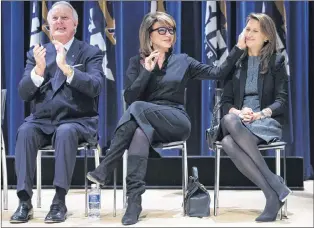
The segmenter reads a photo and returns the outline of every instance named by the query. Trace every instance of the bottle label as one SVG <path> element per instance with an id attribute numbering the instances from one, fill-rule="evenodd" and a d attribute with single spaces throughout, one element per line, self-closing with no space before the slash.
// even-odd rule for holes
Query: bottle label
<path id="1" fill-rule="evenodd" d="M 97 194 L 93 195 L 89 195 L 89 202 L 93 202 L 98 203 L 100 202 L 100 195 L 99 194 L 95 195 Z"/>

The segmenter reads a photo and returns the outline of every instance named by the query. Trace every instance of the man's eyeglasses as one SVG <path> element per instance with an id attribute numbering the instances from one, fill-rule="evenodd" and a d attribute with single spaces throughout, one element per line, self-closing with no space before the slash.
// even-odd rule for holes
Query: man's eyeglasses
<path id="1" fill-rule="evenodd" d="M 176 31 L 175 28 L 159 27 L 160 28 L 152 29 L 151 28 L 150 33 L 156 31 L 161 35 L 165 35 L 167 32 L 168 30 L 169 34 L 174 35 L 175 31 Z"/>

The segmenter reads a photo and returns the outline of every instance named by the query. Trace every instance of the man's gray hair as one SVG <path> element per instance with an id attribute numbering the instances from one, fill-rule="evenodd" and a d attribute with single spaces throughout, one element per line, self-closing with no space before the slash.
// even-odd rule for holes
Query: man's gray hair
<path id="1" fill-rule="evenodd" d="M 64 1 L 60 1 L 55 3 L 54 3 L 48 12 L 47 19 L 48 19 L 48 23 L 49 23 L 50 17 L 51 12 L 54 7 L 58 5 L 63 5 L 68 7 L 72 9 L 72 11 L 73 17 L 76 22 L 78 22 L 78 16 L 77 12 L 74 8 L 69 2 Z"/>

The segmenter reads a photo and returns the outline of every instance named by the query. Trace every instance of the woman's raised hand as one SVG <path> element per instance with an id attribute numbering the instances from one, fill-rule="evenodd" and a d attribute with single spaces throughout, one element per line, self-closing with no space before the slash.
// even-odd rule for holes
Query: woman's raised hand
<path id="1" fill-rule="evenodd" d="M 144 66 L 146 70 L 151 71 L 153 70 L 158 60 L 159 56 L 159 54 L 160 54 L 158 50 L 156 50 L 152 52 L 149 56 L 145 58 L 145 62 Z"/>

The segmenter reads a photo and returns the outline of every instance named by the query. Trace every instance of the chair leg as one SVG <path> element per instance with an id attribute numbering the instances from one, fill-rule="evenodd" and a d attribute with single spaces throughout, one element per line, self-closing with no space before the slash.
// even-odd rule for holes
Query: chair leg
<path id="1" fill-rule="evenodd" d="M 182 181 L 183 197 L 183 216 L 187 215 L 186 214 L 185 209 L 185 197 L 187 188 L 188 178 L 188 172 L 187 155 L 187 151 L 186 142 L 184 142 L 182 150 L 182 173 L 183 173 L 182 177 Z"/>
<path id="2" fill-rule="evenodd" d="M 221 149 L 219 149 L 218 156 L 219 156 L 218 159 L 218 170 L 217 168 L 218 174 L 217 172 L 218 180 L 217 185 L 218 187 L 217 190 L 218 188 L 217 193 L 217 207 L 218 209 L 220 204 L 219 203 L 220 186 L 220 170 L 221 154 Z"/>
<path id="3" fill-rule="evenodd" d="M 6 156 L 5 143 L 4 141 L 2 129 L 1 130 L 1 150 L 2 166 L 3 184 L 3 190 L 4 206 L 4 210 L 8 210 L 8 184 L 7 173 Z"/>
<path id="4" fill-rule="evenodd" d="M 184 158 L 185 166 L 184 172 L 185 180 L 185 190 L 187 190 L 188 180 L 188 157 L 187 148 L 186 141 L 184 142 L 185 160 Z"/>
<path id="5" fill-rule="evenodd" d="M 214 192 L 214 216 L 217 216 L 218 201 L 219 195 L 219 189 L 220 171 L 220 148 L 215 147 L 216 152 L 215 155 L 215 175 Z"/>
<path id="6" fill-rule="evenodd" d="M 286 156 L 285 147 L 283 150 L 283 157 L 284 173 L 284 180 L 285 184 L 287 184 L 286 169 Z M 286 199 L 284 206 L 284 218 L 288 218 L 287 205 L 287 201 Z"/>
<path id="7" fill-rule="evenodd" d="M 95 164 L 95 168 L 97 168 L 99 166 L 100 162 L 100 154 L 101 148 L 100 150 L 99 144 L 96 149 L 94 149 Z M 96 184 L 98 189 L 100 188 L 99 184 L 98 183 Z"/>
<path id="8" fill-rule="evenodd" d="M 114 177 L 114 181 L 113 179 L 114 185 L 114 200 L 113 204 L 114 204 L 113 212 L 113 216 L 116 217 L 116 188 L 117 174 L 117 168 L 114 169 L 114 175 L 113 173 Z"/>
<path id="9" fill-rule="evenodd" d="M 280 153 L 281 150 L 280 149 L 276 149 L 276 174 L 279 176 L 281 176 L 281 169 L 280 164 L 281 166 L 280 161 L 281 158 Z M 280 218 L 282 221 L 282 208 L 280 211 Z"/>
<path id="10" fill-rule="evenodd" d="M 84 171 L 85 187 L 85 217 L 89 216 L 88 215 L 88 194 L 87 196 L 88 192 L 87 193 L 88 189 L 88 181 L 86 176 L 87 174 L 87 147 L 84 147 L 84 152 L 85 150 L 84 157 Z"/>
<path id="11" fill-rule="evenodd" d="M 128 150 L 125 150 L 125 152 L 123 156 L 123 207 L 125 210 L 127 206 L 126 191 L 126 184 L 127 168 L 127 162 L 128 154 Z"/>
<path id="12" fill-rule="evenodd" d="M 37 187 L 37 208 L 41 208 L 41 177 L 42 179 L 41 170 L 41 165 L 42 155 L 42 151 L 40 150 L 38 150 L 37 157 L 37 166 L 36 170 L 37 176 L 36 175 Z"/>
<path id="13" fill-rule="evenodd" d="M 99 166 L 100 162 L 100 151 L 102 151 L 98 148 L 94 149 L 95 163 L 95 168 L 97 168 Z"/>

